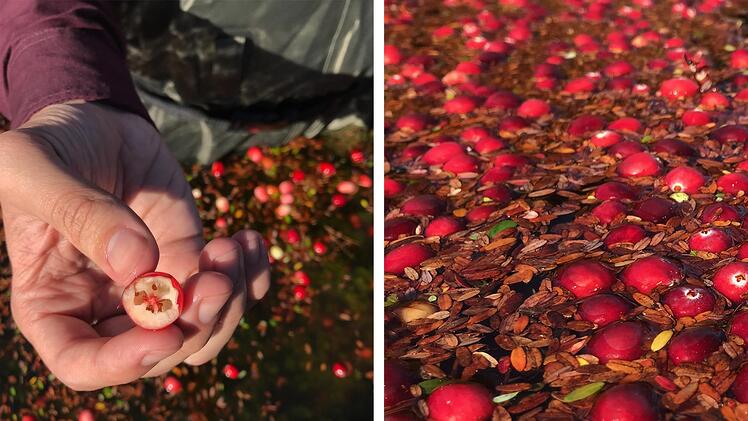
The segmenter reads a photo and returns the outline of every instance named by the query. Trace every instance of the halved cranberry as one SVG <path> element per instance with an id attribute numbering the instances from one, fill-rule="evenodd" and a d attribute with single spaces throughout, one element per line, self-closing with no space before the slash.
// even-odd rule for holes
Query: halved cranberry
<path id="1" fill-rule="evenodd" d="M 592 210 L 591 214 L 597 218 L 602 224 L 609 224 L 621 215 L 625 215 L 627 208 L 624 204 L 617 200 L 607 200 Z"/>
<path id="2" fill-rule="evenodd" d="M 700 219 L 702 223 L 710 223 L 718 221 L 724 221 L 735 222 L 740 221 L 740 216 L 737 209 L 735 207 L 725 203 L 715 203 L 705 207 L 701 215 Z"/>
<path id="3" fill-rule="evenodd" d="M 661 165 L 655 157 L 647 152 L 640 152 L 629 156 L 620 163 L 617 168 L 617 173 L 624 177 L 636 177 L 653 176 L 658 175 L 661 169 Z"/>
<path id="4" fill-rule="evenodd" d="M 591 296 L 603 291 L 609 290 L 615 281 L 615 274 L 605 266 L 598 262 L 590 260 L 581 260 L 565 265 L 558 273 L 556 279 L 556 284 L 570 291 L 578 298 L 583 298 Z"/>
<path id="5" fill-rule="evenodd" d="M 435 216 L 445 211 L 446 205 L 443 200 L 433 195 L 420 195 L 407 200 L 401 206 L 401 213 L 419 216 Z"/>
<path id="6" fill-rule="evenodd" d="M 550 113 L 550 105 L 546 101 L 538 99 L 531 98 L 524 101 L 519 107 L 517 111 L 517 115 L 524 118 L 536 119 Z"/>
<path id="7" fill-rule="evenodd" d="M 667 347 L 668 356 L 671 362 L 675 365 L 679 365 L 683 363 L 700 363 L 705 361 L 705 359 L 719 348 L 723 339 L 722 331 L 709 327 L 696 327 L 684 330 L 673 338 L 672 338 Z"/>
<path id="8" fill-rule="evenodd" d="M 636 197 L 636 192 L 632 187 L 626 184 L 618 182 L 607 182 L 597 187 L 594 194 L 595 198 L 599 200 L 620 199 L 627 199 L 634 200 Z"/>
<path id="9" fill-rule="evenodd" d="M 687 157 L 696 155 L 696 152 L 691 146 L 684 142 L 676 139 L 663 139 L 656 142 L 652 146 L 652 150 L 657 153 L 665 153 L 671 155 L 679 156 L 683 156 Z"/>
<path id="10" fill-rule="evenodd" d="M 607 248 L 610 248 L 615 245 L 622 243 L 628 243 L 635 244 L 648 236 L 645 230 L 639 226 L 634 224 L 624 224 L 611 230 L 605 239 L 604 242 Z"/>
<path id="11" fill-rule="evenodd" d="M 429 223 L 425 230 L 425 234 L 427 237 L 436 236 L 444 237 L 460 231 L 465 228 L 465 223 L 461 220 L 451 216 L 442 216 L 436 218 Z"/>
<path id="12" fill-rule="evenodd" d="M 601 328 L 613 322 L 618 321 L 634 307 L 631 304 L 617 295 L 609 294 L 598 294 L 585 299 L 578 305 L 578 313 L 582 319 L 596 324 Z"/>
<path id="13" fill-rule="evenodd" d="M 385 221 L 384 228 L 384 240 L 391 240 L 398 239 L 402 235 L 413 235 L 419 223 L 409 218 L 403 217 L 397 217 Z"/>
<path id="14" fill-rule="evenodd" d="M 722 143 L 729 143 L 748 142 L 748 128 L 741 125 L 725 125 L 715 130 L 710 133 L 710 138 L 718 141 Z"/>
<path id="15" fill-rule="evenodd" d="M 634 288 L 643 294 L 648 294 L 653 290 L 661 285 L 668 286 L 680 281 L 683 277 L 681 270 L 675 264 L 664 258 L 653 255 L 638 260 L 628 266 L 621 274 L 621 279 L 626 285 Z"/>
<path id="16" fill-rule="evenodd" d="M 442 168 L 445 171 L 457 174 L 472 172 L 476 172 L 478 168 L 479 161 L 475 158 L 471 156 L 467 155 L 456 155 L 445 162 Z"/>
<path id="17" fill-rule="evenodd" d="M 726 265 L 719 269 L 715 274 L 713 278 L 713 282 L 714 288 L 730 300 L 734 304 L 739 304 L 746 300 L 742 297 L 748 290 L 748 263 L 742 262 L 734 262 Z"/>
<path id="18" fill-rule="evenodd" d="M 684 112 L 681 118 L 685 126 L 703 126 L 708 124 L 711 122 L 711 118 L 709 114 L 705 112 L 696 110 L 689 110 Z"/>
<path id="19" fill-rule="evenodd" d="M 499 209 L 499 206 L 493 205 L 482 205 L 474 208 L 464 216 L 468 223 L 478 223 L 487 220 L 490 215 L 494 212 Z"/>
<path id="20" fill-rule="evenodd" d="M 443 164 L 452 158 L 458 155 L 464 155 L 464 150 L 463 146 L 456 142 L 448 141 L 435 145 L 424 154 L 421 159 L 429 165 L 438 165 Z"/>
<path id="21" fill-rule="evenodd" d="M 690 79 L 680 78 L 665 80 L 660 86 L 659 93 L 666 99 L 671 101 L 680 100 L 694 96 L 699 91 L 699 85 Z"/>
<path id="22" fill-rule="evenodd" d="M 659 401 L 652 388 L 649 384 L 639 382 L 616 385 L 602 393 L 595 401 L 590 414 L 590 421 L 659 421 L 661 412 Z"/>
<path id="23" fill-rule="evenodd" d="M 668 172 L 664 178 L 665 182 L 672 191 L 677 192 L 683 192 L 689 194 L 697 193 L 699 189 L 706 183 L 706 177 L 698 170 L 692 167 L 680 166 Z"/>
<path id="24" fill-rule="evenodd" d="M 628 141 L 623 141 L 615 144 L 609 148 L 608 153 L 609 154 L 618 158 L 625 158 L 634 154 L 639 153 L 645 151 L 644 146 L 640 142 Z"/>
<path id="25" fill-rule="evenodd" d="M 384 403 L 385 407 L 390 407 L 404 400 L 411 398 L 412 396 L 409 390 L 410 386 L 414 383 L 415 377 L 399 364 L 390 360 L 386 360 L 384 364 Z"/>
<path id="26" fill-rule="evenodd" d="M 715 253 L 719 253 L 727 249 L 732 246 L 732 239 L 727 232 L 718 228 L 706 228 L 693 233 L 689 239 L 689 246 L 691 250 Z"/>
<path id="27" fill-rule="evenodd" d="M 416 243 L 409 243 L 397 247 L 387 253 L 384 257 L 384 269 L 385 273 L 402 274 L 406 267 L 418 268 L 422 262 L 434 256 L 432 249 L 424 245 Z"/>
<path id="28" fill-rule="evenodd" d="M 587 133 L 602 130 L 605 126 L 605 120 L 598 116 L 594 115 L 581 115 L 570 122 L 567 131 L 571 136 L 579 137 Z"/>
<path id="29" fill-rule="evenodd" d="M 640 202 L 635 208 L 633 214 L 645 221 L 653 223 L 665 223 L 672 215 L 675 208 L 675 203 L 670 200 L 658 197 L 652 197 Z"/>
<path id="30" fill-rule="evenodd" d="M 485 421 L 490 419 L 494 409 L 494 405 L 492 401 L 492 395 L 485 387 L 475 384 L 470 383 L 464 384 L 454 383 L 441 386 L 434 391 L 428 398 L 427 402 L 429 413 L 429 419 L 433 421 Z"/>
<path id="31" fill-rule="evenodd" d="M 613 359 L 626 360 L 630 361 L 639 358 L 644 354 L 643 345 L 646 333 L 643 325 L 639 322 L 615 322 L 594 333 L 587 345 L 587 352 L 598 357 L 600 363 L 604 364 Z"/>
<path id="32" fill-rule="evenodd" d="M 688 316 L 693 317 L 701 313 L 713 310 L 716 300 L 714 296 L 707 288 L 689 285 L 681 285 L 673 288 L 664 293 L 662 297 L 662 303 L 668 305 L 676 318 L 684 317 Z"/>
<path id="33" fill-rule="evenodd" d="M 740 172 L 741 173 L 732 173 L 721 176 L 717 181 L 717 185 L 720 189 L 726 193 L 735 195 L 742 191 L 743 192 L 748 192 L 748 174 Z"/>
<path id="34" fill-rule="evenodd" d="M 730 333 L 741 337 L 744 341 L 748 341 L 748 310 L 743 310 L 735 314 L 732 320 L 730 329 Z"/>

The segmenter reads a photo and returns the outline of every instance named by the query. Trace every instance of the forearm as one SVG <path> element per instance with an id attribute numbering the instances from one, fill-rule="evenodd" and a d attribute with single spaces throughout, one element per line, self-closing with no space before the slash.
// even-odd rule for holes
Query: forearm
<path id="1" fill-rule="evenodd" d="M 10 119 L 12 128 L 20 126 L 34 113 L 48 105 L 74 100 L 103 101 L 117 107 L 137 114 L 148 119 L 147 113 L 136 94 L 126 65 L 124 45 L 105 2 L 77 0 L 52 1 L 36 0 L 5 0 L 0 3 L 0 58 L 3 64 L 2 83 L 0 87 L 0 112 Z"/>

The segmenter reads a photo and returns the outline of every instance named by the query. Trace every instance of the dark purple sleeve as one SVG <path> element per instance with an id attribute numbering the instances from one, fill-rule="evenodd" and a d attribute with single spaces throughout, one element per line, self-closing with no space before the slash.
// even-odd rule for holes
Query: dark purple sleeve
<path id="1" fill-rule="evenodd" d="M 13 128 L 20 126 L 36 112 L 46 106 L 72 100 L 102 101 L 114 106 L 137 114 L 150 121 L 147 113 L 136 93 L 126 64 L 124 43 L 107 5 L 102 2 L 79 0 L 0 0 L 0 55 L 2 66 L 2 83 L 0 87 L 0 113 L 9 119 Z"/>

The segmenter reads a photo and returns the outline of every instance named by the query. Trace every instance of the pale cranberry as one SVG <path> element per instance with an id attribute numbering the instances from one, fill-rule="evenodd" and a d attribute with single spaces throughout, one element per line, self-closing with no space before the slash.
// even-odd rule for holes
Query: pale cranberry
<path id="1" fill-rule="evenodd" d="M 602 224 L 609 224 L 620 216 L 625 215 L 627 208 L 624 204 L 617 200 L 613 199 L 614 200 L 607 200 L 596 207 L 592 210 L 591 214 L 597 218 Z"/>
<path id="2" fill-rule="evenodd" d="M 748 290 L 748 263 L 742 262 L 734 262 L 726 265 L 721 268 L 714 274 L 713 281 L 714 288 L 736 305 L 745 301 L 743 296 Z"/>
<path id="3" fill-rule="evenodd" d="M 661 165 L 657 159 L 652 155 L 646 152 L 640 152 L 629 156 L 620 163 L 617 168 L 617 173 L 624 177 L 636 177 L 653 176 L 658 175 L 661 169 Z"/>
<path id="4" fill-rule="evenodd" d="M 414 383 L 414 376 L 412 375 L 399 364 L 393 361 L 387 360 L 384 364 L 384 403 L 385 407 L 390 407 L 404 400 L 411 398 L 412 396 L 409 390 L 410 386 Z"/>
<path id="5" fill-rule="evenodd" d="M 682 166 L 674 169 L 667 173 L 663 180 L 673 192 L 683 192 L 689 194 L 697 193 L 699 189 L 706 183 L 706 177 L 698 170 L 691 167 Z"/>
<path id="6" fill-rule="evenodd" d="M 524 118 L 536 119 L 550 113 L 550 105 L 546 102 L 542 100 L 538 99 L 528 99 L 523 102 L 519 107 L 517 111 L 517 115 Z"/>
<path id="7" fill-rule="evenodd" d="M 580 137 L 587 133 L 602 130 L 605 126 L 605 120 L 598 116 L 592 115 L 581 115 L 570 122 L 567 131 L 568 134 L 575 137 Z"/>
<path id="8" fill-rule="evenodd" d="M 748 192 L 748 174 L 742 173 L 733 173 L 724 175 L 720 177 L 717 181 L 717 185 L 720 189 L 726 193 L 731 194 L 737 194 L 742 191 L 743 192 Z"/>
<path id="9" fill-rule="evenodd" d="M 717 350 L 721 345 L 723 338 L 722 332 L 710 327 L 697 327 L 684 330 L 671 339 L 667 347 L 668 356 L 671 362 L 675 365 L 679 365 L 683 363 L 700 363 L 705 361 L 707 357 Z"/>
<path id="10" fill-rule="evenodd" d="M 689 246 L 691 250 L 715 253 L 719 253 L 731 247 L 732 243 L 732 239 L 724 230 L 717 228 L 707 228 L 698 231 L 692 234 L 689 240 Z"/>
<path id="11" fill-rule="evenodd" d="M 668 100 L 680 100 L 694 96 L 699 91 L 699 85 L 692 80 L 684 78 L 677 78 L 664 81 L 660 86 L 659 93 Z"/>
<path id="12" fill-rule="evenodd" d="M 604 364 L 613 359 L 627 360 L 631 361 L 640 357 L 644 354 L 643 345 L 646 333 L 643 325 L 639 322 L 615 322 L 594 333 L 587 345 L 587 352 L 598 357 L 600 363 Z"/>
<path id="13" fill-rule="evenodd" d="M 674 264 L 668 260 L 658 256 L 649 256 L 638 260 L 628 266 L 621 274 L 621 279 L 627 286 L 632 287 L 642 293 L 647 294 L 656 288 L 662 285 L 669 286 L 681 280 L 683 277 L 681 270 Z"/>
<path id="14" fill-rule="evenodd" d="M 443 164 L 452 158 L 459 155 L 464 155 L 464 148 L 458 143 L 448 141 L 435 145 L 424 154 L 421 159 L 429 165 L 438 165 Z"/>
<path id="15" fill-rule="evenodd" d="M 639 226 L 634 224 L 625 224 L 612 229 L 607 236 L 604 241 L 607 248 L 610 248 L 615 245 L 622 243 L 628 243 L 635 244 L 648 236 L 645 230 Z"/>
<path id="16" fill-rule="evenodd" d="M 639 153 L 645 151 L 644 146 L 640 142 L 630 141 L 622 141 L 611 146 L 608 151 L 609 154 L 618 158 L 625 158 L 634 154 Z"/>
<path id="17" fill-rule="evenodd" d="M 457 384 L 453 383 L 442 386 L 436 389 L 428 398 L 427 402 L 429 413 L 429 419 L 433 421 L 485 421 L 489 419 L 493 413 L 494 407 L 492 400 L 492 395 L 485 387 L 475 384 Z"/>
<path id="18" fill-rule="evenodd" d="M 711 122 L 711 118 L 709 114 L 705 112 L 694 110 L 689 110 L 684 112 L 682 116 L 682 120 L 685 126 L 703 126 L 708 124 Z"/>
<path id="19" fill-rule="evenodd" d="M 636 192 L 632 187 L 626 184 L 618 182 L 607 182 L 597 187 L 594 194 L 595 198 L 599 200 L 620 199 L 625 199 L 634 200 L 636 197 Z"/>
<path id="20" fill-rule="evenodd" d="M 556 283 L 560 286 L 572 292 L 578 298 L 583 298 L 591 296 L 603 291 L 609 290 L 615 281 L 615 274 L 605 266 L 600 263 L 589 260 L 581 260 L 565 265 L 559 272 L 556 278 Z"/>
<path id="21" fill-rule="evenodd" d="M 665 223 L 672 215 L 675 207 L 675 203 L 667 199 L 657 197 L 653 197 L 645 200 L 636 205 L 633 214 L 639 217 L 646 222 L 657 223 Z"/>
<path id="22" fill-rule="evenodd" d="M 427 237 L 436 236 L 444 237 L 460 231 L 465 228 L 464 222 L 452 216 L 442 216 L 431 221 L 425 230 L 425 234 Z"/>
<path id="23" fill-rule="evenodd" d="M 701 215 L 700 219 L 702 223 L 710 223 L 718 221 L 722 221 L 735 222 L 740 220 L 740 216 L 736 208 L 726 203 L 715 203 L 705 207 Z"/>
<path id="24" fill-rule="evenodd" d="M 676 318 L 684 317 L 688 316 L 693 317 L 701 313 L 713 310 L 716 300 L 714 296 L 707 288 L 689 285 L 683 285 L 671 289 L 662 295 L 662 303 L 668 305 Z"/>
<path id="25" fill-rule="evenodd" d="M 401 236 L 407 236 L 415 234 L 418 223 L 410 218 L 400 217 L 385 220 L 384 227 L 384 240 L 393 240 L 397 239 Z"/>
<path id="26" fill-rule="evenodd" d="M 385 273 L 402 274 L 406 267 L 418 268 L 422 262 L 434 256 L 433 251 L 428 247 L 424 245 L 416 243 L 410 243 L 400 246 L 388 252 L 384 257 L 384 269 Z"/>
<path id="27" fill-rule="evenodd" d="M 670 155 L 683 156 L 692 156 L 696 154 L 696 152 L 691 146 L 684 142 L 676 139 L 664 139 L 654 143 L 652 146 L 652 150 L 657 153 L 665 153 Z"/>
<path id="28" fill-rule="evenodd" d="M 590 421 L 658 421 L 661 416 L 660 405 L 658 399 L 650 385 L 645 383 L 637 382 L 616 385 L 602 393 L 595 401 L 590 414 Z"/>
<path id="29" fill-rule="evenodd" d="M 585 299 L 578 305 L 578 313 L 582 319 L 594 323 L 600 327 L 603 327 L 613 322 L 618 321 L 634 307 L 628 302 L 617 295 L 609 294 L 598 294 Z"/>
<path id="30" fill-rule="evenodd" d="M 748 341 L 748 312 L 746 309 L 735 314 L 732 320 L 730 329 L 730 333 L 741 337 L 744 341 Z"/>
<path id="31" fill-rule="evenodd" d="M 447 207 L 443 200 L 433 195 L 420 195 L 407 200 L 401 206 L 401 213 L 419 216 L 434 216 L 440 214 Z"/>

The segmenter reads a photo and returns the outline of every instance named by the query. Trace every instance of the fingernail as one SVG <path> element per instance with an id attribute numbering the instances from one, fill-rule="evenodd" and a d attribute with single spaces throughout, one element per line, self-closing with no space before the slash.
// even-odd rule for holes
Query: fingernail
<path id="1" fill-rule="evenodd" d="M 148 245 L 146 239 L 140 234 L 128 228 L 122 228 L 114 234 L 108 243 L 106 257 L 107 261 L 116 274 L 123 278 L 128 278 L 132 275 L 134 275 L 135 267 L 143 255 Z"/>
<path id="2" fill-rule="evenodd" d="M 200 303 L 198 309 L 198 317 L 199 321 L 203 324 L 207 324 L 214 320 L 225 303 L 225 300 L 207 299 L 203 299 Z"/>
<path id="3" fill-rule="evenodd" d="M 141 365 L 150 367 L 156 364 L 162 360 L 173 354 L 173 352 L 168 354 L 162 351 L 163 352 L 155 352 L 147 354 L 144 356 L 141 362 Z"/>

